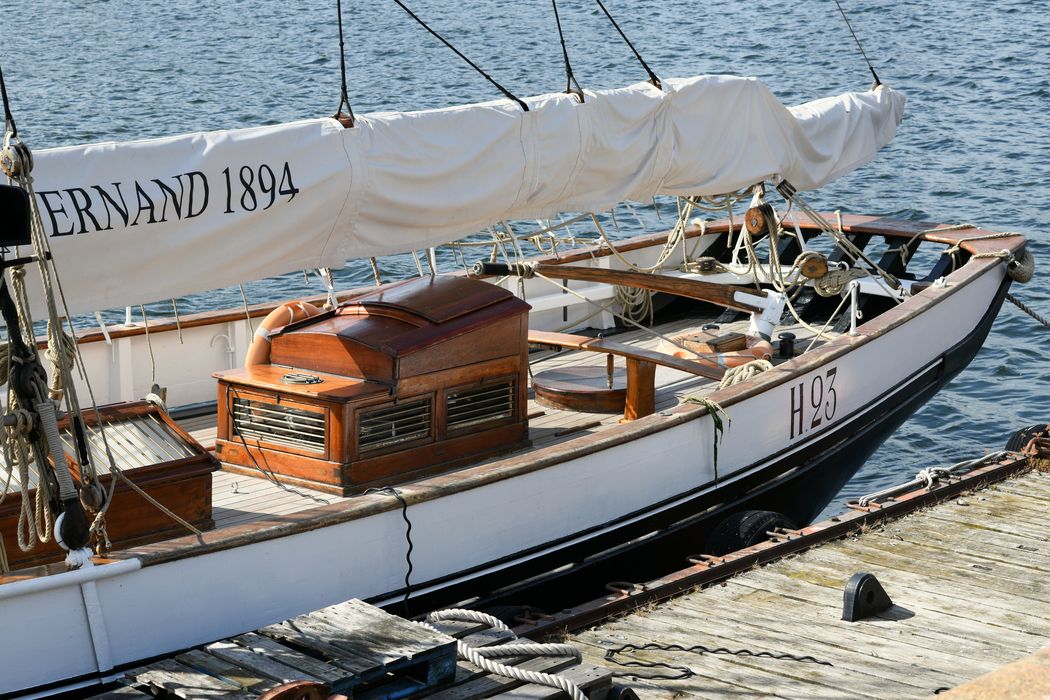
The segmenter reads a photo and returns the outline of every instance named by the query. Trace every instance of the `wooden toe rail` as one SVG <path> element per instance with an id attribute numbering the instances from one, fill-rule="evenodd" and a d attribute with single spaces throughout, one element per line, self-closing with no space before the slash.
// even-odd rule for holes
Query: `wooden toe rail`
<path id="1" fill-rule="evenodd" d="M 626 358 L 627 370 L 627 391 L 624 420 L 628 422 L 655 412 L 655 367 L 661 366 L 720 381 L 725 371 L 704 364 L 676 357 L 668 354 L 628 345 L 605 339 L 563 333 L 529 330 L 528 343 L 554 346 L 569 349 L 597 352 Z"/>

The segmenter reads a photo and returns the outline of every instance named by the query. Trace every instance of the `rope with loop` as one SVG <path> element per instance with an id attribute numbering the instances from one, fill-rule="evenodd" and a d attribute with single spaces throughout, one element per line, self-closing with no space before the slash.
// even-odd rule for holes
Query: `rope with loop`
<path id="1" fill-rule="evenodd" d="M 882 84 L 866 53 L 859 39 L 853 29 L 839 1 L 840 0 L 834 0 L 850 32 L 868 67 L 874 79 L 874 88 Z"/>
<path id="2" fill-rule="evenodd" d="M 576 684 L 567 678 L 557 675 L 533 671 L 493 661 L 490 657 L 536 656 L 582 658 L 581 652 L 572 645 L 563 644 L 513 643 L 484 647 L 474 647 L 461 640 L 457 640 L 457 651 L 460 657 L 467 660 L 488 673 L 528 683 L 559 689 L 575 700 L 587 700 L 585 695 Z M 428 629 L 441 634 L 432 624 L 444 621 L 465 621 L 486 624 L 493 628 L 513 634 L 509 627 L 497 618 L 474 610 L 450 609 L 433 612 L 427 615 L 425 622 L 416 622 Z"/>
<path id="3" fill-rule="evenodd" d="M 510 92 L 477 65 L 468 58 L 447 40 L 429 26 L 400 0 L 394 0 L 394 2 L 427 31 L 441 42 L 494 86 L 507 98 L 517 103 L 524 113 L 529 111 L 528 105 Z"/>
<path id="4" fill-rule="evenodd" d="M 652 70 L 629 39 L 601 0 L 596 0 L 598 5 L 617 31 L 621 37 L 634 54 L 637 59 L 649 76 L 649 82 L 655 87 L 662 90 L 662 84 L 660 79 Z"/>
<path id="5" fill-rule="evenodd" d="M 776 189 L 786 201 L 795 205 L 813 221 L 823 233 L 830 235 L 835 241 L 839 248 L 856 262 L 862 261 L 870 266 L 872 270 L 878 274 L 886 284 L 891 297 L 898 303 L 904 301 L 895 293 L 903 288 L 898 279 L 884 270 L 860 249 L 847 238 L 842 230 L 841 217 L 837 228 L 833 226 L 804 200 L 787 180 L 781 180 Z"/>
<path id="6" fill-rule="evenodd" d="M 343 23 L 343 16 L 341 8 L 341 0 L 337 0 L 338 29 L 339 33 L 340 68 L 341 88 L 340 101 L 335 114 L 333 118 L 345 124 L 344 125 L 352 128 L 355 124 L 355 117 L 349 101 L 347 89 L 345 58 Z M 342 110 L 345 105 L 347 111 L 345 117 Z"/>
<path id="7" fill-rule="evenodd" d="M 919 471 L 914 479 L 904 484 L 891 487 L 863 496 L 856 501 L 862 508 L 896 495 L 907 492 L 917 487 L 921 487 L 930 490 L 938 482 L 958 475 L 965 472 L 1000 461 L 1012 454 L 1007 451 L 996 451 L 985 456 L 956 463 L 948 467 L 939 467 L 925 468 Z"/>
<path id="8" fill-rule="evenodd" d="M 567 83 L 565 93 L 576 96 L 580 103 L 584 103 L 585 99 L 583 91 L 575 77 L 572 69 L 565 41 L 557 5 L 557 0 L 551 0 L 560 42 L 563 53 L 563 58 L 565 67 Z"/>

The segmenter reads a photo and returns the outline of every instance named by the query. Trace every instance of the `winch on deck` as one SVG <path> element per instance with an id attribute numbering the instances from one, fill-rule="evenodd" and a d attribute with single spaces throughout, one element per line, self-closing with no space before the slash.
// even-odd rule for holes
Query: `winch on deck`
<path id="1" fill-rule="evenodd" d="M 527 441 L 526 390 L 528 304 L 495 285 L 463 278 L 438 277 L 415 279 L 379 289 L 328 312 L 290 324 L 270 334 L 270 363 L 219 373 L 217 453 L 227 469 L 255 474 L 264 471 L 280 480 L 342 495 L 449 467 L 520 447 Z"/>

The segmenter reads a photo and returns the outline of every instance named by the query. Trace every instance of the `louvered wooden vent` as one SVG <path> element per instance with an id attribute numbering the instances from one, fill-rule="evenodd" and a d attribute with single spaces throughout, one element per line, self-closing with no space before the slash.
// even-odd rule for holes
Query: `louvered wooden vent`
<path id="1" fill-rule="evenodd" d="M 362 410 L 359 414 L 358 445 L 359 453 L 364 454 L 425 438 L 430 435 L 432 422 L 431 403 L 429 398 L 401 403 L 392 406 L 388 405 L 372 409 Z"/>
<path id="2" fill-rule="evenodd" d="M 446 427 L 449 432 L 488 423 L 509 419 L 514 415 L 514 385 L 513 380 L 496 384 L 490 384 L 482 387 L 452 392 L 447 395 L 447 410 Z"/>
<path id="3" fill-rule="evenodd" d="M 233 413 L 232 419 L 234 434 L 242 437 L 319 453 L 325 453 L 325 417 L 323 412 L 310 411 L 265 401 L 234 398 L 232 407 Z"/>

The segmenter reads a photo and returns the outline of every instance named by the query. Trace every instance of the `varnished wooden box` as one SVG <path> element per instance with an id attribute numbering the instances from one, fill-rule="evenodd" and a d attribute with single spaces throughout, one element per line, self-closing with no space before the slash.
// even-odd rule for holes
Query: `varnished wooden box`
<path id="1" fill-rule="evenodd" d="M 465 278 L 427 277 L 386 286 L 327 313 L 286 327 L 271 337 L 271 364 L 219 373 L 219 414 L 216 450 L 226 470 L 258 474 L 264 471 L 281 480 L 341 495 L 451 467 L 520 447 L 527 439 L 527 305 L 507 291 L 490 284 Z"/>
<path id="2" fill-rule="evenodd" d="M 218 461 L 165 413 L 146 401 L 100 406 L 99 411 L 115 461 L 129 479 L 170 510 L 199 529 L 212 529 L 212 472 L 218 468 Z M 146 500 L 119 478 L 106 516 L 107 532 L 115 549 L 151 543 L 187 534 L 187 530 Z M 39 543 L 27 553 L 19 549 L 16 530 L 21 506 L 21 496 L 14 482 L 0 507 L 0 528 L 11 568 L 21 568 L 63 560 L 66 553 L 53 542 Z M 86 410 L 84 416 L 87 431 L 95 436 L 89 441 L 100 484 L 108 492 L 112 478 L 99 436 L 94 410 Z M 30 498 L 35 497 L 35 489 L 30 489 Z"/>

